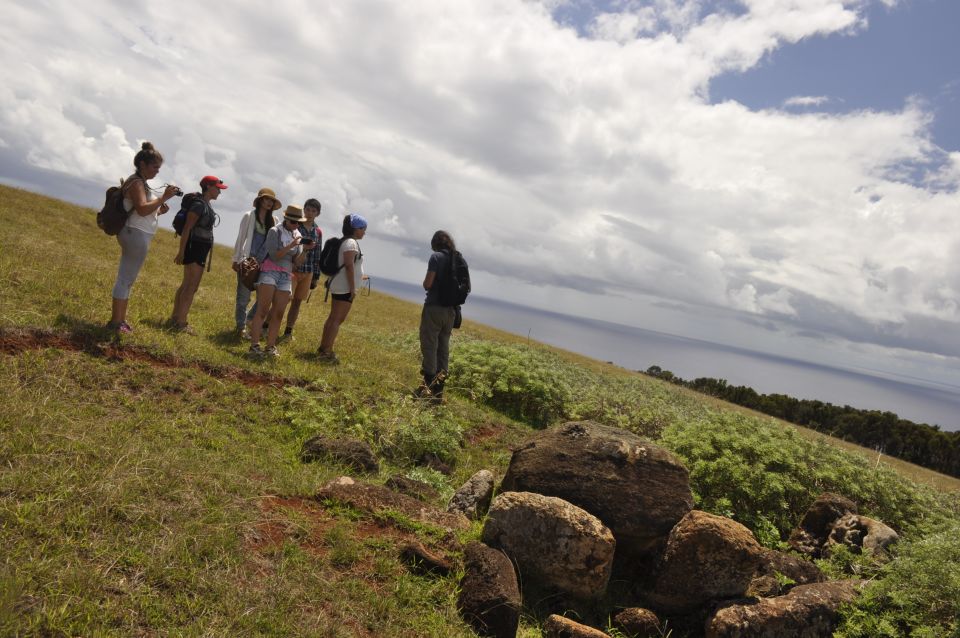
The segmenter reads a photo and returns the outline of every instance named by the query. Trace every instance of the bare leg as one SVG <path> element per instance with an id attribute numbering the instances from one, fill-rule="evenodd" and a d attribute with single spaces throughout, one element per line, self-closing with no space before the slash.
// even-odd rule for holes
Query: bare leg
<path id="1" fill-rule="evenodd" d="M 276 291 L 273 297 L 272 307 L 269 315 L 270 319 L 267 338 L 267 348 L 275 346 L 283 319 L 283 314 L 291 293 L 282 291 Z"/>
<path id="2" fill-rule="evenodd" d="M 263 328 L 263 324 L 271 307 L 275 291 L 275 286 L 268 284 L 260 284 L 257 288 L 257 311 L 253 319 L 250 327 L 251 343 L 255 345 L 259 344 Z"/>
<path id="3" fill-rule="evenodd" d="M 175 295 L 173 319 L 174 323 L 179 326 L 183 326 L 187 325 L 187 317 L 194 298 L 195 294 L 198 289 L 204 270 L 204 266 L 197 264 L 188 264 L 184 266 L 184 273 L 182 282 Z"/>
<path id="4" fill-rule="evenodd" d="M 350 302 L 333 299 L 331 303 L 331 310 L 324 325 L 323 333 L 320 346 L 321 352 L 331 352 L 339 330 L 340 325 L 345 321 L 352 305 Z"/>

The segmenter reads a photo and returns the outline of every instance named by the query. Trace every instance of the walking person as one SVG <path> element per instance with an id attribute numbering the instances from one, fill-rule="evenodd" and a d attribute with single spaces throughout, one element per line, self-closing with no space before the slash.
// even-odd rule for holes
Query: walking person
<path id="1" fill-rule="evenodd" d="M 144 142 L 134 159 L 135 172 L 122 183 L 124 209 L 130 214 L 124 226 L 116 236 L 121 249 L 121 257 L 112 294 L 111 318 L 106 327 L 121 333 L 129 333 L 133 330 L 126 320 L 127 309 L 131 290 L 145 261 L 148 249 L 158 227 L 158 216 L 167 212 L 169 208 L 166 202 L 180 193 L 180 188 L 168 184 L 160 197 L 150 197 L 150 190 L 147 181 L 156 177 L 163 163 L 163 157 L 150 142 Z"/>
<path id="2" fill-rule="evenodd" d="M 329 291 L 332 297 L 330 312 L 324 326 L 321 342 L 317 355 L 321 361 L 329 363 L 338 363 L 339 361 L 333 350 L 334 345 L 340 326 L 347 318 L 363 278 L 362 253 L 357 242 L 364 237 L 367 227 L 367 221 L 357 213 L 344 216 L 342 227 L 342 238 L 338 252 L 338 271 L 329 283 Z"/>
<path id="3" fill-rule="evenodd" d="M 315 287 L 321 273 L 320 268 L 320 257 L 322 245 L 322 232 L 315 221 L 321 211 L 321 204 L 317 199 L 311 198 L 304 203 L 303 211 L 306 221 L 300 224 L 301 244 L 305 251 L 305 256 L 301 265 L 296 268 L 293 274 L 293 291 L 287 316 L 286 327 L 280 340 L 292 339 L 292 333 L 297 321 L 302 303 L 308 298 Z"/>
<path id="4" fill-rule="evenodd" d="M 261 267 L 257 288 L 257 309 L 250 328 L 252 342 L 248 354 L 256 359 L 266 356 L 275 358 L 279 356 L 276 344 L 284 312 L 292 291 L 292 276 L 294 268 L 301 263 L 305 255 L 298 224 L 306 221 L 301 208 L 293 205 L 288 205 L 280 222 L 268 231 L 266 242 L 267 255 Z M 259 341 L 269 312 L 269 319 L 266 348 L 261 350 Z"/>
<path id="5" fill-rule="evenodd" d="M 441 289 L 453 275 L 453 265 L 452 260 L 456 251 L 454 240 L 446 231 L 437 230 L 431 240 L 431 248 L 434 252 L 430 256 L 423 284 L 426 294 L 421 316 L 419 334 L 422 359 L 421 372 L 423 380 L 416 392 L 417 397 L 429 397 L 438 402 L 442 401 L 449 360 L 449 341 L 457 319 L 457 307 L 441 297 Z"/>
<path id="6" fill-rule="evenodd" d="M 201 196 L 189 206 L 180 239 L 179 250 L 173 262 L 184 267 L 182 282 L 175 294 L 173 310 L 170 322 L 175 330 L 189 334 L 196 334 L 188 322 L 188 314 L 212 250 L 214 241 L 213 230 L 219 219 L 211 204 L 227 186 L 223 181 L 214 176 L 206 176 L 200 180 Z"/>
<path id="7" fill-rule="evenodd" d="M 240 263 L 248 257 L 253 256 L 261 265 L 266 257 L 265 244 L 268 230 L 275 226 L 277 222 L 273 214 L 282 204 L 272 189 L 264 187 L 260 189 L 253 203 L 253 209 L 242 216 L 232 261 L 232 268 L 237 274 L 237 282 L 235 308 L 236 335 L 241 339 L 249 336 L 248 326 L 256 313 L 257 307 L 256 303 L 247 310 L 253 292 L 244 285 L 240 276 Z"/>

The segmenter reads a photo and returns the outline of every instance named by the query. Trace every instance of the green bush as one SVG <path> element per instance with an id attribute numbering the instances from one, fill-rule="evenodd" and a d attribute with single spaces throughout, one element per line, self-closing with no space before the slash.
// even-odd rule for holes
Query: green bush
<path id="1" fill-rule="evenodd" d="M 844 614 L 844 619 L 835 635 L 845 638 L 907 637 L 944 638 L 960 636 L 960 525 L 954 523 L 938 532 L 912 542 L 904 542 L 896 549 L 897 557 L 882 570 L 882 577 L 871 582 L 860 597 Z"/>

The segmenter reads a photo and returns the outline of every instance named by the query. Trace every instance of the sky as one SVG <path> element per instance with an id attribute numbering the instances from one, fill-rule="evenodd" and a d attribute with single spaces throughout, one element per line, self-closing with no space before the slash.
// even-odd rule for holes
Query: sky
<path id="1" fill-rule="evenodd" d="M 285 204 L 319 198 L 325 233 L 337 233 L 343 213 L 361 212 L 370 222 L 363 253 L 371 276 L 416 282 L 422 279 L 433 230 L 448 229 L 470 262 L 476 294 L 556 311 L 831 364 L 960 384 L 960 114 L 960 40 L 948 33 L 960 20 L 956 0 L 440 0 L 231 3 L 84 0 L 82 12 L 66 0 L 4 0 L 0 36 L 0 182 L 99 207 L 106 186 L 131 172 L 133 157 L 143 139 L 153 142 L 166 159 L 155 185 L 171 182 L 192 190 L 202 175 L 216 174 L 230 185 L 216 205 L 222 219 L 216 239 L 231 244 L 258 188 L 269 186 Z"/>

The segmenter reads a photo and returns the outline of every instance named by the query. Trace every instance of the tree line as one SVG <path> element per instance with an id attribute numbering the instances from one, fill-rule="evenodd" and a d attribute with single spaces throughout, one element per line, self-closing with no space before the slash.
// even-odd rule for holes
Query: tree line
<path id="1" fill-rule="evenodd" d="M 916 423 L 899 417 L 894 412 L 857 409 L 847 405 L 839 406 L 818 400 L 798 399 L 782 394 L 760 394 L 750 387 L 730 385 L 726 380 L 703 377 L 687 381 L 654 364 L 643 373 L 806 427 L 951 476 L 960 477 L 960 432 L 944 432 L 937 426 Z"/>

